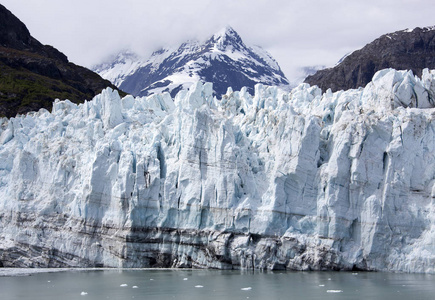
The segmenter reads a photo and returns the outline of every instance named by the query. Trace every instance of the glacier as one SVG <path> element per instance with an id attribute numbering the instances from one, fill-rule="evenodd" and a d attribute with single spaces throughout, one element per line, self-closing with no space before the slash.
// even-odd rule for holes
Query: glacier
<path id="1" fill-rule="evenodd" d="M 108 88 L 92 100 L 78 105 L 67 100 L 54 102 L 52 112 L 45 110 L 0 120 L 0 267 L 164 267 L 185 268 L 327 270 L 369 270 L 435 273 L 435 102 L 435 71 L 424 70 L 421 80 L 410 72 L 387 69 L 377 72 L 367 87 L 356 90 L 323 93 L 318 87 L 301 84 L 290 92 L 258 84 L 252 97 L 245 88 L 235 92 L 230 88 L 220 101 L 213 96 L 212 84 L 198 82 L 187 91 L 180 91 L 174 99 L 167 93 L 138 98 L 127 96 L 121 99 L 117 92 Z"/>

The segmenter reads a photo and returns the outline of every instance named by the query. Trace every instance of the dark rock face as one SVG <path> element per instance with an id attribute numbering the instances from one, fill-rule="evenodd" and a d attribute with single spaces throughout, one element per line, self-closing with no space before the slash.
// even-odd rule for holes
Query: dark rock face
<path id="1" fill-rule="evenodd" d="M 69 62 L 66 56 L 52 46 L 44 45 L 31 36 L 25 25 L 8 10 L 0 4 L 0 117 L 14 117 L 17 113 L 22 114 L 42 108 L 51 109 L 53 100 L 57 98 L 70 100 L 77 103 L 93 97 L 103 89 L 109 86 L 116 89 L 110 82 L 101 78 L 98 74 Z"/>
<path id="2" fill-rule="evenodd" d="M 370 82 L 374 74 L 378 71 L 387 68 L 393 68 L 399 70 L 412 70 L 415 75 L 421 76 L 421 72 L 425 68 L 435 69 L 435 27 L 428 27 L 424 28 L 416 28 L 412 31 L 408 30 L 400 31 L 384 35 L 344 58 L 342 62 L 332 68 L 321 70 L 305 79 L 306 83 L 319 86 L 324 91 L 329 88 L 335 91 L 363 87 Z"/>

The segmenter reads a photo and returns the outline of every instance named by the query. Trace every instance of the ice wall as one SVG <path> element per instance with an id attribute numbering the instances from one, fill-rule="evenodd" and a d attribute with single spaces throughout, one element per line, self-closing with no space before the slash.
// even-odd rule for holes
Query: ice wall
<path id="1" fill-rule="evenodd" d="M 373 82 L 363 89 L 321 94 L 320 89 L 303 84 L 288 93 L 275 88 L 257 85 L 253 97 L 244 90 L 233 92 L 230 88 L 220 101 L 213 98 L 211 84 L 197 84 L 188 92 L 181 92 L 173 99 L 165 93 L 144 98 L 120 97 L 115 90 L 107 89 L 91 101 L 76 105 L 67 100 L 54 102 L 52 113 L 45 111 L 0 121 L 0 263 L 4 266 L 51 266 L 265 268 L 274 269 L 321 270 L 356 269 L 435 273 L 435 216 L 434 212 L 435 182 L 435 104 L 435 71 L 424 70 L 422 80 L 405 71 L 383 70 L 374 75 Z"/>

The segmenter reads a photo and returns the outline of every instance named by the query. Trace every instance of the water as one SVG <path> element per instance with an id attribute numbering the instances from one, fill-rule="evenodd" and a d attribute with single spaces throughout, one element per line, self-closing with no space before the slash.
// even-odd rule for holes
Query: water
<path id="1" fill-rule="evenodd" d="M 268 300 L 281 299 L 390 299 L 398 300 L 403 299 L 435 299 L 435 275 L 412 274 L 325 272 L 257 272 L 235 271 L 183 270 L 95 270 L 93 271 L 70 271 L 51 273 L 40 273 L 29 276 L 10 276 L 0 277 L 0 298 L 6 300 L 24 299 L 41 300 L 59 299 L 64 300 L 76 299 L 85 300 L 97 299 L 101 300 L 108 299 L 187 299 L 191 300 L 200 299 L 264 299 Z"/>

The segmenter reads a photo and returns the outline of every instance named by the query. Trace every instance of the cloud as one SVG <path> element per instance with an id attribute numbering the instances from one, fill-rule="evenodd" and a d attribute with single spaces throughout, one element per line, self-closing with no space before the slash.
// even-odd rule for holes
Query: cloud
<path id="1" fill-rule="evenodd" d="M 217 1 L 207 0 L 162 0 L 158 1 L 108 0 L 70 0 L 66 1 L 50 0 L 5 0 L 1 2 L 27 25 L 32 35 L 43 43 L 53 45 L 68 56 L 71 61 L 88 67 L 99 62 L 106 57 L 123 49 L 128 48 L 147 56 L 153 51 L 162 46 L 176 45 L 188 39 L 204 39 L 228 24 L 234 27 L 248 45 L 260 45 L 272 54 L 289 77 L 301 66 L 314 65 L 332 65 L 348 52 L 360 48 L 382 34 L 402 29 L 433 25 L 427 23 L 435 10 L 435 2 L 419 0 L 374 0 L 360 1 L 338 0 L 224 0 Z"/>

